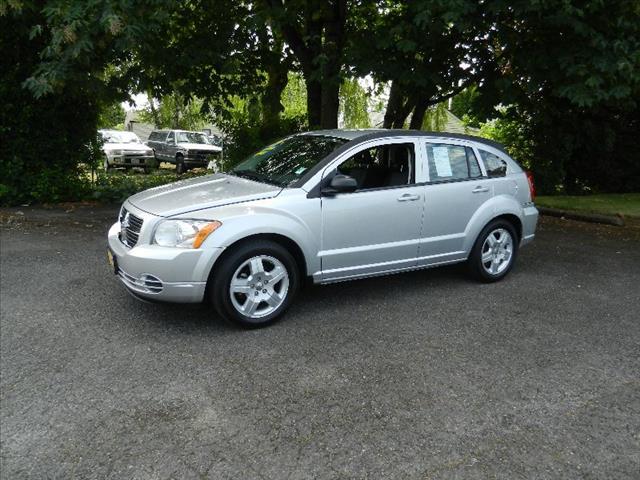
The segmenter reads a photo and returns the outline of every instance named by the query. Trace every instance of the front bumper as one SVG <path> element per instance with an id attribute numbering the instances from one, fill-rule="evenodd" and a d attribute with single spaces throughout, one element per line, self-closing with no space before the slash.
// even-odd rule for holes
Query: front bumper
<path id="1" fill-rule="evenodd" d="M 112 156 L 108 157 L 109 164 L 115 166 L 141 166 L 152 167 L 156 166 L 156 160 L 153 154 L 145 155 L 147 154 L 130 154 L 126 153 L 122 155 Z"/>
<path id="2" fill-rule="evenodd" d="M 109 231 L 108 238 L 109 250 L 113 256 L 116 274 L 125 287 L 137 297 L 154 301 L 162 301 L 182 303 L 197 303 L 203 301 L 208 277 L 214 262 L 222 252 L 222 248 L 190 249 L 185 249 L 161 247 L 157 245 L 141 244 L 130 248 L 124 245 L 119 239 L 120 223 L 115 223 Z"/>
<path id="3" fill-rule="evenodd" d="M 210 153 L 186 153 L 183 158 L 186 165 L 191 166 L 207 166 L 211 160 L 215 160 L 218 156 L 215 151 Z"/>

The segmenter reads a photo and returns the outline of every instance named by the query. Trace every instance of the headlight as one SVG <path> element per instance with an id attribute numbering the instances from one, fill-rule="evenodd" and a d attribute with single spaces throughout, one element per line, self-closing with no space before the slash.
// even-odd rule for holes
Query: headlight
<path id="1" fill-rule="evenodd" d="M 164 220 L 156 228 L 154 235 L 154 243 L 161 246 L 185 248 L 199 248 L 207 237 L 223 224 L 218 221 L 180 220 Z"/>

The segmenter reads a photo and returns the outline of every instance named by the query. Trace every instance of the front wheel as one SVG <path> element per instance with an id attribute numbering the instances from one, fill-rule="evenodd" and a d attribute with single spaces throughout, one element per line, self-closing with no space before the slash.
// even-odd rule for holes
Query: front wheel
<path id="1" fill-rule="evenodd" d="M 184 161 L 183 157 L 181 155 L 177 155 L 179 156 L 176 156 L 176 172 L 179 176 L 180 175 L 184 174 L 187 170 Z"/>
<path id="2" fill-rule="evenodd" d="M 495 220 L 486 226 L 477 238 L 469 258 L 468 263 L 469 268 L 473 276 L 484 282 L 494 282 L 500 280 L 506 276 L 512 268 L 516 258 L 518 250 L 518 237 L 512 224 L 504 220 Z"/>
<path id="3" fill-rule="evenodd" d="M 300 283 L 298 270 L 295 260 L 287 250 L 277 243 L 266 241 L 252 241 L 239 246 L 232 251 L 214 266 L 214 273 L 210 286 L 210 297 L 217 312 L 226 319 L 247 327 L 256 327 L 265 326 L 272 323 L 285 312 L 292 302 Z"/>

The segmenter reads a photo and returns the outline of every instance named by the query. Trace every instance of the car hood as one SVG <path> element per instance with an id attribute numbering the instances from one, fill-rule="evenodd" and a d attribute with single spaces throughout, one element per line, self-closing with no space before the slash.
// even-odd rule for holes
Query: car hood
<path id="1" fill-rule="evenodd" d="M 177 182 L 149 189 L 134 195 L 127 199 L 131 204 L 142 210 L 155 215 L 166 217 L 229 204 L 274 197 L 279 194 L 283 188 L 225 174 L 215 174 Z"/>
<path id="2" fill-rule="evenodd" d="M 220 147 L 213 145 L 205 144 L 191 143 L 187 143 L 181 142 L 177 145 L 181 148 L 189 150 L 196 150 L 205 151 L 218 152 L 222 150 Z"/>
<path id="3" fill-rule="evenodd" d="M 143 144 L 137 143 L 106 143 L 102 145 L 104 150 L 115 150 L 138 151 L 142 151 L 147 152 L 151 151 L 151 148 Z"/>

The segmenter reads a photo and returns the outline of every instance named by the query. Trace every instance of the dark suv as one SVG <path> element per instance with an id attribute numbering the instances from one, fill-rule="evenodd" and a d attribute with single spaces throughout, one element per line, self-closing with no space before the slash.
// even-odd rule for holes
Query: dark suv
<path id="1" fill-rule="evenodd" d="M 177 173 L 181 174 L 190 168 L 197 167 L 206 167 L 215 154 L 221 152 L 222 148 L 218 146 L 210 144 L 205 134 L 201 132 L 197 132 L 180 130 L 158 130 L 151 133 L 146 144 L 153 149 L 157 160 L 175 164 Z"/>

